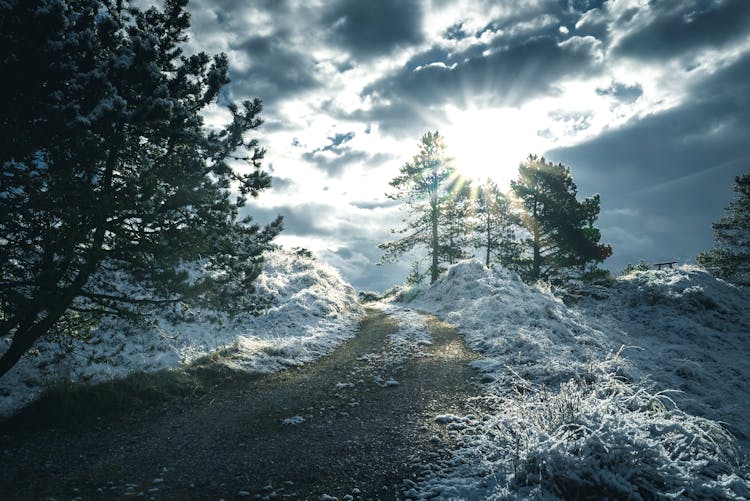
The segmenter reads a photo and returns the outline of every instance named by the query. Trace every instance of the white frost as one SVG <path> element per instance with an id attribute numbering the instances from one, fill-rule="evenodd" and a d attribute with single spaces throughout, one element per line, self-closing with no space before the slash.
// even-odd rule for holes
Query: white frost
<path id="1" fill-rule="evenodd" d="M 255 283 L 258 292 L 273 299 L 271 306 L 263 316 L 245 315 L 233 320 L 211 312 L 195 311 L 194 321 L 174 324 L 165 318 L 160 318 L 153 330 L 133 329 L 122 321 L 112 320 L 101 324 L 88 342 L 74 341 L 72 353 L 64 353 L 55 342 L 38 342 L 34 349 L 0 380 L 0 415 L 8 415 L 38 397 L 44 389 L 62 381 L 96 382 L 122 377 L 134 371 L 151 371 L 177 367 L 209 354 L 214 354 L 217 361 L 238 370 L 265 373 L 309 362 L 332 351 L 342 341 L 354 336 L 362 309 L 353 288 L 344 282 L 336 270 L 315 260 L 280 250 L 266 254 L 263 272 Z"/>
<path id="2" fill-rule="evenodd" d="M 750 388 L 746 383 L 750 370 L 750 292 L 727 284 L 695 268 L 639 273 L 616 280 L 611 286 L 585 290 L 575 306 L 568 306 L 542 286 L 527 286 L 513 273 L 501 268 L 489 270 L 475 260 L 454 265 L 434 285 L 405 294 L 415 298 L 409 306 L 437 314 L 458 326 L 471 347 L 486 356 L 474 364 L 486 373 L 486 395 L 471 404 L 484 413 L 479 421 L 445 414 L 435 418 L 454 433 L 458 444 L 451 459 L 432 466 L 411 497 L 457 499 L 560 499 L 591 492 L 600 497 L 636 499 L 658 497 L 745 499 L 750 497 L 750 479 L 746 457 L 749 436 Z"/>

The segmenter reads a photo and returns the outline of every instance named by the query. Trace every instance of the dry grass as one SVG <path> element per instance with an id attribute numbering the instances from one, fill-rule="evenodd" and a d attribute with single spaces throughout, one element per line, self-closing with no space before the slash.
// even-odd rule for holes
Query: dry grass
<path id="1" fill-rule="evenodd" d="M 0 432 L 14 433 L 52 427 L 71 429 L 83 428 L 103 418 L 115 415 L 126 416 L 158 409 L 175 402 L 206 399 L 218 386 L 253 376 L 229 368 L 214 355 L 201 358 L 183 368 L 164 370 L 149 373 L 135 372 L 124 378 L 93 384 L 65 382 L 52 386 L 37 400 L 0 424 Z"/>

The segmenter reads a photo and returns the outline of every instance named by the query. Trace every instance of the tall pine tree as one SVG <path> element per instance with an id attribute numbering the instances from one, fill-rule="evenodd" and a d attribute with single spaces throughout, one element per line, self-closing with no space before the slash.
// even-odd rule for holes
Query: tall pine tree
<path id="1" fill-rule="evenodd" d="M 526 161 L 519 166 L 519 178 L 511 183 L 511 188 L 522 209 L 521 224 L 528 232 L 528 237 L 520 243 L 524 253 L 514 261 L 514 266 L 524 279 L 529 281 L 544 280 L 559 282 L 582 275 L 611 255 L 611 246 L 600 244 L 600 232 L 594 225 L 599 213 L 600 205 L 599 195 L 595 195 L 580 202 L 576 200 L 577 188 L 568 168 L 561 164 L 554 164 L 531 154 Z"/>
<path id="2" fill-rule="evenodd" d="M 736 199 L 732 201 L 726 210 L 726 215 L 713 225 L 714 238 L 715 242 L 713 249 L 700 253 L 697 258 L 697 262 L 722 279 L 744 286 L 750 286 L 750 172 L 735 178 L 733 189 L 736 194 Z"/>
<path id="3" fill-rule="evenodd" d="M 442 260 L 448 264 L 454 264 L 460 260 L 470 258 L 471 254 L 465 249 L 471 245 L 471 214 L 474 209 L 474 202 L 470 181 L 463 176 L 455 175 L 449 182 L 446 187 L 448 193 L 442 205 L 439 220 L 440 245 Z"/>
<path id="4" fill-rule="evenodd" d="M 518 246 L 515 240 L 515 229 L 520 222 L 517 216 L 512 212 L 510 202 L 508 198 L 491 179 L 487 178 L 484 182 L 475 188 L 474 220 L 473 229 L 473 243 L 475 248 L 484 250 L 484 257 L 485 265 L 489 267 L 492 262 L 499 262 L 503 264 L 508 264 L 514 261 L 518 256 Z"/>
<path id="5" fill-rule="evenodd" d="M 3 91 L 0 95 L 0 166 L 0 338 L 11 342 L 0 358 L 0 377 L 42 336 L 71 333 L 101 315 L 137 316 L 143 308 L 185 301 L 206 302 L 227 309 L 240 308 L 261 268 L 262 254 L 282 227 L 280 219 L 263 229 L 237 216 L 246 196 L 255 196 L 270 185 L 270 177 L 260 169 L 264 150 L 245 134 L 261 125 L 259 100 L 230 106 L 231 122 L 221 129 L 208 131 L 200 113 L 214 100 L 227 81 L 227 56 L 199 53 L 185 57 L 180 47 L 187 39 L 189 19 L 185 0 L 165 0 L 163 8 L 138 9 L 136 0 L 9 0 L 0 2 L 0 64 L 3 69 Z M 186 262 L 199 262 L 205 274 L 187 274 Z M 242 173 L 231 167 L 235 161 L 246 164 Z"/>
<path id="6" fill-rule="evenodd" d="M 407 215 L 404 219 L 405 227 L 391 232 L 402 236 L 394 241 L 381 244 L 379 248 L 385 251 L 382 260 L 385 262 L 398 260 L 403 254 L 421 246 L 426 248 L 430 264 L 429 274 L 432 284 L 436 281 L 440 272 L 440 264 L 442 260 L 440 233 L 441 209 L 450 194 L 448 186 L 454 175 L 454 169 L 451 159 L 447 157 L 445 141 L 438 131 L 424 133 L 419 144 L 419 153 L 401 167 L 399 174 L 389 184 L 397 190 L 387 196 L 392 199 L 401 202 L 407 210 Z"/>

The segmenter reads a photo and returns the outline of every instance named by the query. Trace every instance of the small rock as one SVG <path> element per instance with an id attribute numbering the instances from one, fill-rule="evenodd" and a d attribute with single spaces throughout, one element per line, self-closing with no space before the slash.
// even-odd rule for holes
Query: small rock
<path id="1" fill-rule="evenodd" d="M 286 418 L 281 421 L 283 425 L 287 426 L 296 425 L 300 424 L 306 421 L 306 420 L 303 416 L 297 415 L 287 418 Z"/>

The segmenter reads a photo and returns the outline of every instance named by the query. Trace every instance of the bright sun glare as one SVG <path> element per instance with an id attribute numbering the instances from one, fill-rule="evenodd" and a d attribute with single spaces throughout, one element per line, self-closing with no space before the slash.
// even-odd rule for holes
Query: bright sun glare
<path id="1" fill-rule="evenodd" d="M 462 110 L 451 107 L 446 110 L 451 123 L 440 132 L 445 138 L 449 154 L 453 157 L 457 170 L 467 177 L 478 179 L 491 178 L 503 189 L 508 188 L 510 180 L 516 177 L 519 163 L 531 153 L 542 154 L 547 142 L 538 134 L 539 124 L 533 114 L 515 109 Z"/>

